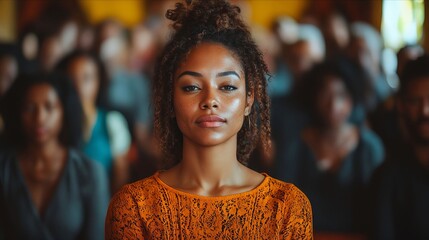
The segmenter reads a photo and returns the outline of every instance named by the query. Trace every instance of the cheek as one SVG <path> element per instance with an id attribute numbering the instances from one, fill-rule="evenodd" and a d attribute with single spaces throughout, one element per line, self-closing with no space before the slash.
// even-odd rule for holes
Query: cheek
<path id="1" fill-rule="evenodd" d="M 334 106 L 335 112 L 339 113 L 337 114 L 348 115 L 350 113 L 351 109 L 351 103 L 347 100 L 341 99 L 339 99 L 335 101 L 335 105 Z"/>
<path id="2" fill-rule="evenodd" d="M 245 100 L 243 99 L 235 98 L 230 100 L 227 106 L 228 106 L 227 111 L 233 113 L 235 113 L 235 115 L 242 116 L 244 116 L 245 102 Z"/>
<path id="3" fill-rule="evenodd" d="M 181 96 L 175 94 L 173 97 L 173 113 L 178 125 L 182 130 L 182 124 L 186 124 L 185 123 L 190 121 L 193 116 L 194 113 L 198 111 L 199 106 L 198 105 L 197 97 Z"/>
<path id="4" fill-rule="evenodd" d="M 59 109 L 51 112 L 50 121 L 51 125 L 55 132 L 60 132 L 63 127 L 63 122 L 64 118 L 63 111 Z"/>

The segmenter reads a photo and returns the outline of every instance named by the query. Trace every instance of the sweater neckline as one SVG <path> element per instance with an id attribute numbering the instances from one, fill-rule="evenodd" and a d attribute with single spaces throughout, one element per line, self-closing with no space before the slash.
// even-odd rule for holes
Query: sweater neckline
<path id="1" fill-rule="evenodd" d="M 157 171 L 153 176 L 156 182 L 169 191 L 173 192 L 176 194 L 188 197 L 201 199 L 210 200 L 216 200 L 229 199 L 243 197 L 251 195 L 254 195 L 257 191 L 258 193 L 261 189 L 265 189 L 266 184 L 267 186 L 270 179 L 269 175 L 265 173 L 261 173 L 264 177 L 264 178 L 261 183 L 254 188 L 250 190 L 239 193 L 236 193 L 223 196 L 206 196 L 195 194 L 189 193 L 172 187 L 164 182 L 159 178 L 160 172 L 161 171 Z"/>

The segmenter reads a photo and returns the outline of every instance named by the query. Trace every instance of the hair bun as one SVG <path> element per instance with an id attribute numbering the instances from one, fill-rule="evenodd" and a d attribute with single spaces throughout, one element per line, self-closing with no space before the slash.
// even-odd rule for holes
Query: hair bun
<path id="1" fill-rule="evenodd" d="M 176 3 L 175 9 L 171 9 L 166 12 L 166 17 L 174 22 L 173 24 L 173 28 L 178 31 L 182 29 L 182 26 L 186 26 L 195 29 L 203 28 L 208 29 L 213 29 L 214 31 L 218 31 L 230 29 L 243 28 L 244 26 L 240 16 L 240 8 L 231 4 L 225 0 L 186 0 L 185 3 Z"/>

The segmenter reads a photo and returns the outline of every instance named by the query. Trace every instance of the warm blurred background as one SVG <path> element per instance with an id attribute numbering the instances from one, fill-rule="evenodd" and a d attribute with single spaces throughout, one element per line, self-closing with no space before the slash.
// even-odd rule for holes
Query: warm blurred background
<path id="1" fill-rule="evenodd" d="M 306 193 L 313 205 L 316 239 L 367 239 L 374 230 L 369 220 L 375 212 L 369 192 L 375 170 L 389 160 L 407 136 L 396 111 L 395 96 L 400 88 L 400 77 L 405 64 L 429 52 L 429 1 L 419 0 L 230 0 L 241 8 L 241 12 L 263 54 L 272 76 L 268 88 L 272 103 L 272 131 L 274 150 L 269 154 L 257 149 L 248 165 L 254 169 L 295 184 Z M 166 10 L 174 7 L 176 0 L 0 0 L 0 131 L 3 152 L 17 151 L 17 160 L 29 155 L 57 156 L 61 151 L 52 146 L 44 150 L 32 148 L 31 141 L 40 141 L 44 128 L 36 125 L 35 135 L 10 132 L 8 121 L 22 122 L 9 116 L 11 107 L 28 113 L 34 86 L 30 84 L 23 93 L 16 90 L 10 94 L 21 98 L 6 97 L 9 89 L 20 76 L 38 73 L 50 74 L 58 71 L 69 78 L 78 96 L 83 117 L 77 119 L 82 126 L 79 144 L 69 146 L 77 149 L 87 158 L 100 163 L 108 177 L 109 197 L 124 184 L 149 176 L 162 167 L 162 157 L 151 127 L 150 89 L 154 63 L 172 31 L 164 15 Z M 39 177 L 32 181 L 32 168 L 20 163 L 27 188 L 33 193 L 39 191 L 44 192 L 48 186 L 61 187 L 57 180 L 44 179 L 43 166 Z M 19 195 L 7 196 L 5 174 L 12 170 L 0 164 L 0 204 L 5 208 L 10 200 L 20 202 Z M 49 210 L 49 204 L 37 195 L 31 197 L 40 211 Z M 7 234 L 6 225 L 0 226 L 0 239 Z M 10 135 L 23 137 L 11 144 Z M 31 128 L 23 123 L 15 130 Z M 67 111 L 64 100 L 61 111 Z M 38 180 L 44 184 L 33 186 Z M 41 91 L 34 96 L 44 96 Z M 10 219 L 2 219 L 1 225 Z"/>

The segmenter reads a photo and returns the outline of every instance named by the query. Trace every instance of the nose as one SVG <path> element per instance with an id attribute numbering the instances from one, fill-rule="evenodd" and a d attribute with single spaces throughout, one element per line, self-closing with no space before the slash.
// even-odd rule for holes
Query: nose
<path id="1" fill-rule="evenodd" d="M 204 97 L 202 101 L 201 102 L 200 107 L 202 110 L 209 109 L 215 109 L 219 107 L 219 103 L 214 89 L 208 89 L 206 92 Z"/>
<path id="2" fill-rule="evenodd" d="M 34 115 L 34 120 L 40 125 L 44 123 L 46 118 L 47 113 L 46 112 L 43 108 L 39 107 L 38 107 Z"/>

